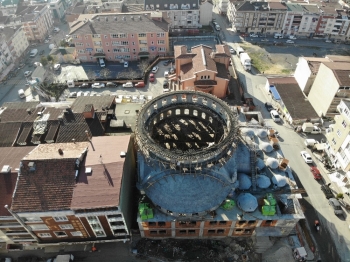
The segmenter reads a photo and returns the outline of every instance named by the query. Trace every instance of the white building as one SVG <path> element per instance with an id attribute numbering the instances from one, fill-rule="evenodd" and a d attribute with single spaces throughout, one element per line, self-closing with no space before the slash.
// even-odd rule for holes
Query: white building
<path id="1" fill-rule="evenodd" d="M 229 0 L 219 0 L 218 5 L 219 13 L 222 14 L 226 14 L 227 12 Z"/>
<path id="2" fill-rule="evenodd" d="M 5 35 L 5 40 L 10 51 L 13 59 L 13 61 L 15 61 L 21 57 L 25 52 L 29 45 L 29 43 L 26 37 L 25 33 L 23 29 L 23 26 L 19 25 L 20 26 L 12 26 L 4 27 L 0 32 L 4 37 Z"/>
<path id="3" fill-rule="evenodd" d="M 213 7 L 212 3 L 208 1 L 203 1 L 199 8 L 200 18 L 199 23 L 202 25 L 209 25 L 209 24 L 212 20 L 213 11 Z"/>
<path id="4" fill-rule="evenodd" d="M 59 20 L 63 18 L 64 17 L 66 8 L 65 3 L 63 0 L 50 0 L 49 5 L 51 11 L 54 19 L 59 19 Z"/>

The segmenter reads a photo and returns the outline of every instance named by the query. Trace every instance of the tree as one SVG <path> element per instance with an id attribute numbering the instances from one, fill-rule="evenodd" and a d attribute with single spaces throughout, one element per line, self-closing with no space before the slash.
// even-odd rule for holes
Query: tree
<path id="1" fill-rule="evenodd" d="M 88 79 L 92 81 L 96 80 L 96 73 L 94 71 L 90 70 L 89 71 L 88 70 L 86 74 L 88 78 Z"/>
<path id="2" fill-rule="evenodd" d="M 117 78 L 128 79 L 134 80 L 134 79 L 139 77 L 141 75 L 138 72 L 130 68 L 128 70 L 120 72 L 117 74 Z"/>
<path id="3" fill-rule="evenodd" d="M 106 80 L 110 77 L 111 73 L 111 71 L 107 68 L 103 68 L 100 72 L 100 76 L 102 77 Z"/>
<path id="4" fill-rule="evenodd" d="M 149 66 L 149 60 L 147 59 L 143 59 L 138 63 L 138 67 L 140 70 L 142 75 L 143 73 L 144 75 L 144 73 L 147 69 Z"/>
<path id="5" fill-rule="evenodd" d="M 67 88 L 67 85 L 62 83 L 50 83 L 46 81 L 40 83 L 39 88 L 48 95 L 55 98 L 55 101 L 59 101 L 59 99 L 64 92 Z"/>
<path id="6" fill-rule="evenodd" d="M 43 56 L 41 56 L 40 62 L 44 67 L 47 66 L 48 62 L 47 57 Z"/>

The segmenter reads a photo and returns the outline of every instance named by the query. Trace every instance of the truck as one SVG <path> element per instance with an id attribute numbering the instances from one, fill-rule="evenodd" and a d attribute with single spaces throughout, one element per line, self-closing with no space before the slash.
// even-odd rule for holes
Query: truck
<path id="1" fill-rule="evenodd" d="M 246 71 L 250 71 L 251 69 L 251 60 L 248 54 L 246 53 L 241 53 L 240 56 L 241 63 L 243 67 Z"/>
<path id="2" fill-rule="evenodd" d="M 245 52 L 243 48 L 239 46 L 238 46 L 236 50 L 236 53 L 239 58 L 240 56 L 240 54 Z"/>
<path id="3" fill-rule="evenodd" d="M 306 133 L 315 134 L 319 134 L 321 133 L 321 129 L 313 124 L 308 122 L 309 123 L 304 123 L 302 126 L 302 132 Z"/>
<path id="4" fill-rule="evenodd" d="M 38 51 L 37 49 L 33 49 L 32 51 L 31 49 L 30 56 L 31 57 L 35 57 L 37 55 Z"/>

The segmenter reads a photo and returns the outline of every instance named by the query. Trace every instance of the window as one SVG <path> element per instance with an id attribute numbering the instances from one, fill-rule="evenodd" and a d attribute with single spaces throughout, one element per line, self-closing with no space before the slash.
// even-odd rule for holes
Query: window
<path id="1" fill-rule="evenodd" d="M 248 220 L 248 224 L 251 224 L 249 225 L 254 224 L 255 224 L 256 221 L 254 220 L 250 220 L 249 222 Z"/>
<path id="2" fill-rule="evenodd" d="M 146 33 L 139 33 L 138 36 L 141 37 L 146 37 Z"/>
<path id="3" fill-rule="evenodd" d="M 219 224 L 222 225 L 226 225 L 228 223 L 225 221 L 219 221 Z"/>
<path id="4" fill-rule="evenodd" d="M 140 52 L 147 52 L 148 50 L 148 48 L 146 47 L 141 47 L 140 50 Z"/>
<path id="5" fill-rule="evenodd" d="M 83 236 L 82 232 L 80 231 L 74 231 L 69 233 L 73 236 Z"/>
<path id="6" fill-rule="evenodd" d="M 112 41 L 112 46 L 115 46 L 120 45 L 120 41 Z"/>
<path id="7" fill-rule="evenodd" d="M 67 217 L 65 216 L 61 216 L 59 217 L 53 217 L 56 222 L 67 221 L 68 221 Z"/>
<path id="8" fill-rule="evenodd" d="M 345 120 L 342 121 L 342 125 L 345 129 L 347 126 L 347 124 Z"/>
<path id="9" fill-rule="evenodd" d="M 237 223 L 240 225 L 242 225 L 246 223 L 246 221 L 242 220 L 241 220 Z"/>
<path id="10" fill-rule="evenodd" d="M 97 216 L 88 216 L 86 218 L 90 225 L 96 236 L 97 237 L 105 237 L 106 235 L 103 229 Z"/>
<path id="11" fill-rule="evenodd" d="M 139 40 L 139 44 L 147 44 L 147 40 Z"/>
<path id="12" fill-rule="evenodd" d="M 77 43 L 79 42 L 75 43 L 75 46 L 80 47 L 85 45 L 82 43 Z"/>
<path id="13" fill-rule="evenodd" d="M 164 47 L 160 47 L 159 46 L 158 51 L 163 52 L 167 51 L 166 50 L 166 48 Z"/>
<path id="14" fill-rule="evenodd" d="M 212 225 L 216 225 L 217 223 L 217 221 L 210 221 L 209 224 Z"/>
<path id="15" fill-rule="evenodd" d="M 157 43 L 160 44 L 165 44 L 165 40 L 158 40 Z"/>
<path id="16" fill-rule="evenodd" d="M 215 230 L 208 230 L 209 235 L 210 234 L 214 234 L 215 232 Z"/>
<path id="17" fill-rule="evenodd" d="M 165 37 L 165 33 L 157 33 L 157 37 Z"/>
<path id="18" fill-rule="evenodd" d="M 185 230 L 180 230 L 179 233 L 182 234 L 186 234 L 188 232 Z"/>
<path id="19" fill-rule="evenodd" d="M 224 230 L 222 229 L 218 229 L 217 232 L 219 234 L 223 234 L 224 232 Z"/>
<path id="20" fill-rule="evenodd" d="M 150 231 L 151 236 L 152 235 L 157 234 L 157 231 Z"/>
<path id="21" fill-rule="evenodd" d="M 55 231 L 54 234 L 58 237 L 67 237 L 67 234 L 63 231 Z"/>
<path id="22" fill-rule="evenodd" d="M 23 217 L 22 219 L 26 222 L 42 222 L 42 219 L 39 217 Z"/>
<path id="23" fill-rule="evenodd" d="M 251 230 L 249 229 L 245 229 L 244 232 L 246 234 L 250 234 L 251 232 Z"/>
<path id="24" fill-rule="evenodd" d="M 111 34 L 111 38 L 118 38 L 118 34 Z"/>
<path id="25" fill-rule="evenodd" d="M 158 222 L 158 226 L 165 226 L 167 224 L 164 222 Z"/>
<path id="26" fill-rule="evenodd" d="M 63 225 L 59 225 L 60 229 L 73 229 L 73 225 L 69 224 L 61 224 Z"/>
<path id="27" fill-rule="evenodd" d="M 109 43 L 107 42 L 104 44 L 107 46 L 109 46 Z"/>
<path id="28" fill-rule="evenodd" d="M 37 225 L 31 225 L 30 227 L 33 231 L 40 230 L 47 230 L 50 228 L 46 227 L 48 226 L 44 224 L 41 224 Z"/>
<path id="29" fill-rule="evenodd" d="M 100 38 L 100 34 L 93 34 L 92 37 L 95 38 Z"/>
<path id="30" fill-rule="evenodd" d="M 38 233 L 38 236 L 42 238 L 51 238 L 52 237 L 50 233 Z"/>
<path id="31" fill-rule="evenodd" d="M 342 136 L 341 135 L 341 132 L 338 128 L 337 133 L 338 137 Z"/>
<path id="32" fill-rule="evenodd" d="M 195 234 L 195 230 L 188 230 L 188 233 L 191 234 Z"/>
<path id="33" fill-rule="evenodd" d="M 148 222 L 148 225 L 151 226 L 156 226 L 156 222 Z"/>
<path id="34" fill-rule="evenodd" d="M 166 234 L 167 233 L 166 230 L 159 230 L 159 234 Z"/>
<path id="35" fill-rule="evenodd" d="M 334 138 L 332 140 L 333 145 L 336 145 L 336 142 Z"/>
<path id="36" fill-rule="evenodd" d="M 132 42 L 132 45 L 135 45 L 135 42 Z"/>
<path id="37" fill-rule="evenodd" d="M 127 41 L 121 41 L 121 45 L 129 45 L 129 42 Z"/>

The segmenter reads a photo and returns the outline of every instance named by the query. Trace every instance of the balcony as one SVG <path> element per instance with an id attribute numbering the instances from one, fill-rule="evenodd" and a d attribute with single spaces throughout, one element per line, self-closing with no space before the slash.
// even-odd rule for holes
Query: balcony
<path id="1" fill-rule="evenodd" d="M 114 222 L 121 221 L 123 220 L 122 217 L 116 218 L 118 217 L 111 217 L 113 218 L 108 218 L 109 223 L 110 222 Z"/>
<path id="2" fill-rule="evenodd" d="M 1 223 L 0 226 L 0 228 L 23 228 L 21 227 L 23 226 L 18 223 Z"/>

